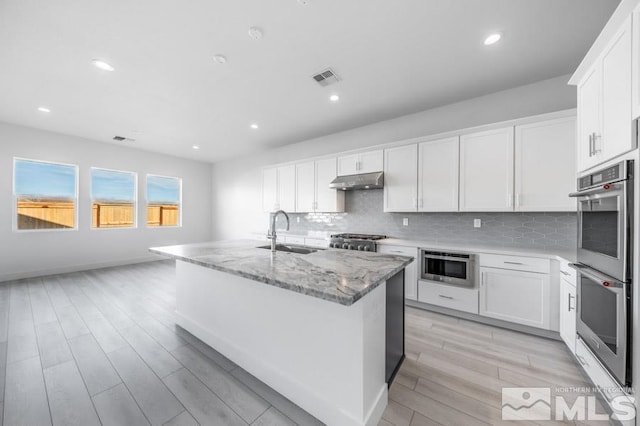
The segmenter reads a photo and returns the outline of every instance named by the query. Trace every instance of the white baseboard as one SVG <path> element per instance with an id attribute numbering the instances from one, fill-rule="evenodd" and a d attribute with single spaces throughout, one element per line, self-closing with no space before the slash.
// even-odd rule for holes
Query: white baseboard
<path id="1" fill-rule="evenodd" d="M 109 261 L 86 264 L 71 265 L 55 268 L 38 269 L 5 274 L 0 274 L 0 282 L 51 275 L 61 274 L 75 272 L 118 266 L 141 263 L 152 261 L 167 260 L 151 254 L 143 257 L 113 260 Z"/>

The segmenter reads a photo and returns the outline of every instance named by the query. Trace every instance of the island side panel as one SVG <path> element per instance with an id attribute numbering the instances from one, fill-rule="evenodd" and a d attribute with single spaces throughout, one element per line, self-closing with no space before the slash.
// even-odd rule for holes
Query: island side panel
<path id="1" fill-rule="evenodd" d="M 177 323 L 325 423 L 333 425 L 376 425 L 387 403 L 387 389 L 385 381 L 385 305 L 386 285 L 381 285 L 353 305 L 346 306 L 177 260 Z"/>

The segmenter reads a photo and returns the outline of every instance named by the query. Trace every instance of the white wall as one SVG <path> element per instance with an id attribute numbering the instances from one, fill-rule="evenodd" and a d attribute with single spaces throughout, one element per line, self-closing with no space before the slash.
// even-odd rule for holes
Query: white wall
<path id="1" fill-rule="evenodd" d="M 158 258 L 147 251 L 148 247 L 209 240 L 211 236 L 211 165 L 65 135 L 18 126 L 0 123 L 0 240 L 0 281 L 17 278 L 129 263 Z M 79 165 L 79 215 L 77 231 L 57 231 L 15 232 L 12 225 L 13 205 L 12 199 L 13 157 L 69 163 Z M 91 230 L 90 169 L 93 166 L 121 170 L 138 172 L 138 229 L 111 229 Z M 183 226 L 179 228 L 146 228 L 145 189 L 145 177 L 147 173 L 181 177 L 183 181 Z"/>
<path id="2" fill-rule="evenodd" d="M 213 164 L 213 239 L 226 239 L 246 236 L 251 232 L 267 230 L 267 218 L 261 211 L 261 167 L 272 164 L 303 159 L 309 157 L 334 153 L 434 134 L 576 107 L 576 94 L 575 87 L 567 85 L 567 75 L 421 112 L 302 142 L 239 159 Z"/>

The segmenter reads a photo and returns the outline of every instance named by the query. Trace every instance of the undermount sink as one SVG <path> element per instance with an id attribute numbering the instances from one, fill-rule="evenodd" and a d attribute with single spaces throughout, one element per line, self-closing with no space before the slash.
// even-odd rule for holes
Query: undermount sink
<path id="1" fill-rule="evenodd" d="M 308 254 L 316 252 L 321 249 L 307 247 L 305 246 L 288 245 L 280 244 L 276 244 L 276 251 L 288 252 L 292 253 L 303 254 Z M 271 249 L 271 245 L 267 245 L 263 246 L 256 247 L 262 249 Z"/>

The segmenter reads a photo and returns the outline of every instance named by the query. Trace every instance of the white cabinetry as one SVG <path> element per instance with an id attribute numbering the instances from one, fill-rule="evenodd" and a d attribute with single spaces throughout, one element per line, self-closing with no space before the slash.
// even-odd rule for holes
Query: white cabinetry
<path id="1" fill-rule="evenodd" d="M 632 17 L 632 30 L 633 34 L 632 41 L 632 118 L 635 119 L 640 117 L 640 5 L 639 3 L 633 12 Z"/>
<path id="2" fill-rule="evenodd" d="M 474 314 L 478 314 L 478 289 L 469 289 L 423 280 L 418 280 L 418 300 L 421 302 L 456 310 Z"/>
<path id="3" fill-rule="evenodd" d="M 383 170 L 383 150 L 375 150 L 366 152 L 341 156 L 337 158 L 338 166 L 338 174 L 339 176 L 378 172 Z"/>
<path id="4" fill-rule="evenodd" d="M 576 156 L 575 151 L 576 129 L 576 117 L 569 117 L 515 126 L 515 190 L 514 199 L 515 211 L 576 211 L 576 202 L 574 198 L 567 197 L 569 193 L 575 191 Z"/>
<path id="5" fill-rule="evenodd" d="M 385 245 L 379 245 L 377 250 L 379 253 L 390 254 L 394 254 L 413 257 L 414 261 L 405 267 L 405 273 L 404 277 L 405 283 L 405 299 L 416 300 L 418 299 L 417 285 L 419 268 L 418 255 L 418 249 L 415 247 L 395 246 Z"/>
<path id="6" fill-rule="evenodd" d="M 552 320 L 552 313 L 558 312 L 550 306 L 552 299 L 550 280 L 550 263 L 549 259 L 530 258 L 514 256 L 490 255 L 481 254 L 480 259 L 480 293 L 479 314 L 485 316 L 511 322 L 544 329 L 557 329 L 557 319 Z"/>
<path id="7" fill-rule="evenodd" d="M 417 181 L 418 177 L 417 168 L 417 144 L 412 144 L 386 149 L 384 152 L 384 212 L 413 212 L 417 211 Z"/>
<path id="8" fill-rule="evenodd" d="M 581 171 L 613 158 L 635 147 L 632 117 L 632 36 L 631 17 L 629 17 L 612 39 L 593 66 L 584 76 L 578 84 L 578 166 Z"/>
<path id="9" fill-rule="evenodd" d="M 418 211 L 432 212 L 437 211 L 458 211 L 459 154 L 459 137 L 455 137 L 420 143 L 418 150 Z"/>
<path id="10" fill-rule="evenodd" d="M 560 305 L 559 309 L 560 315 L 560 324 L 559 328 L 560 336 L 574 354 L 575 353 L 576 337 L 576 278 L 575 271 L 569 268 L 567 262 L 562 262 L 560 268 L 561 279 L 560 280 Z"/>
<path id="11" fill-rule="evenodd" d="M 513 180 L 514 170 L 513 143 L 514 131 L 513 127 L 509 127 L 463 135 L 460 139 L 460 211 L 513 211 Z"/>
<path id="12" fill-rule="evenodd" d="M 281 209 L 289 212 L 293 212 L 295 208 L 295 165 L 283 166 L 263 169 L 263 203 L 263 211 L 269 212 Z"/>
<path id="13" fill-rule="evenodd" d="M 296 212 L 344 212 L 344 192 L 329 188 L 329 183 L 337 176 L 336 171 L 336 158 L 325 159 L 296 164 L 296 183 L 295 188 Z"/>

